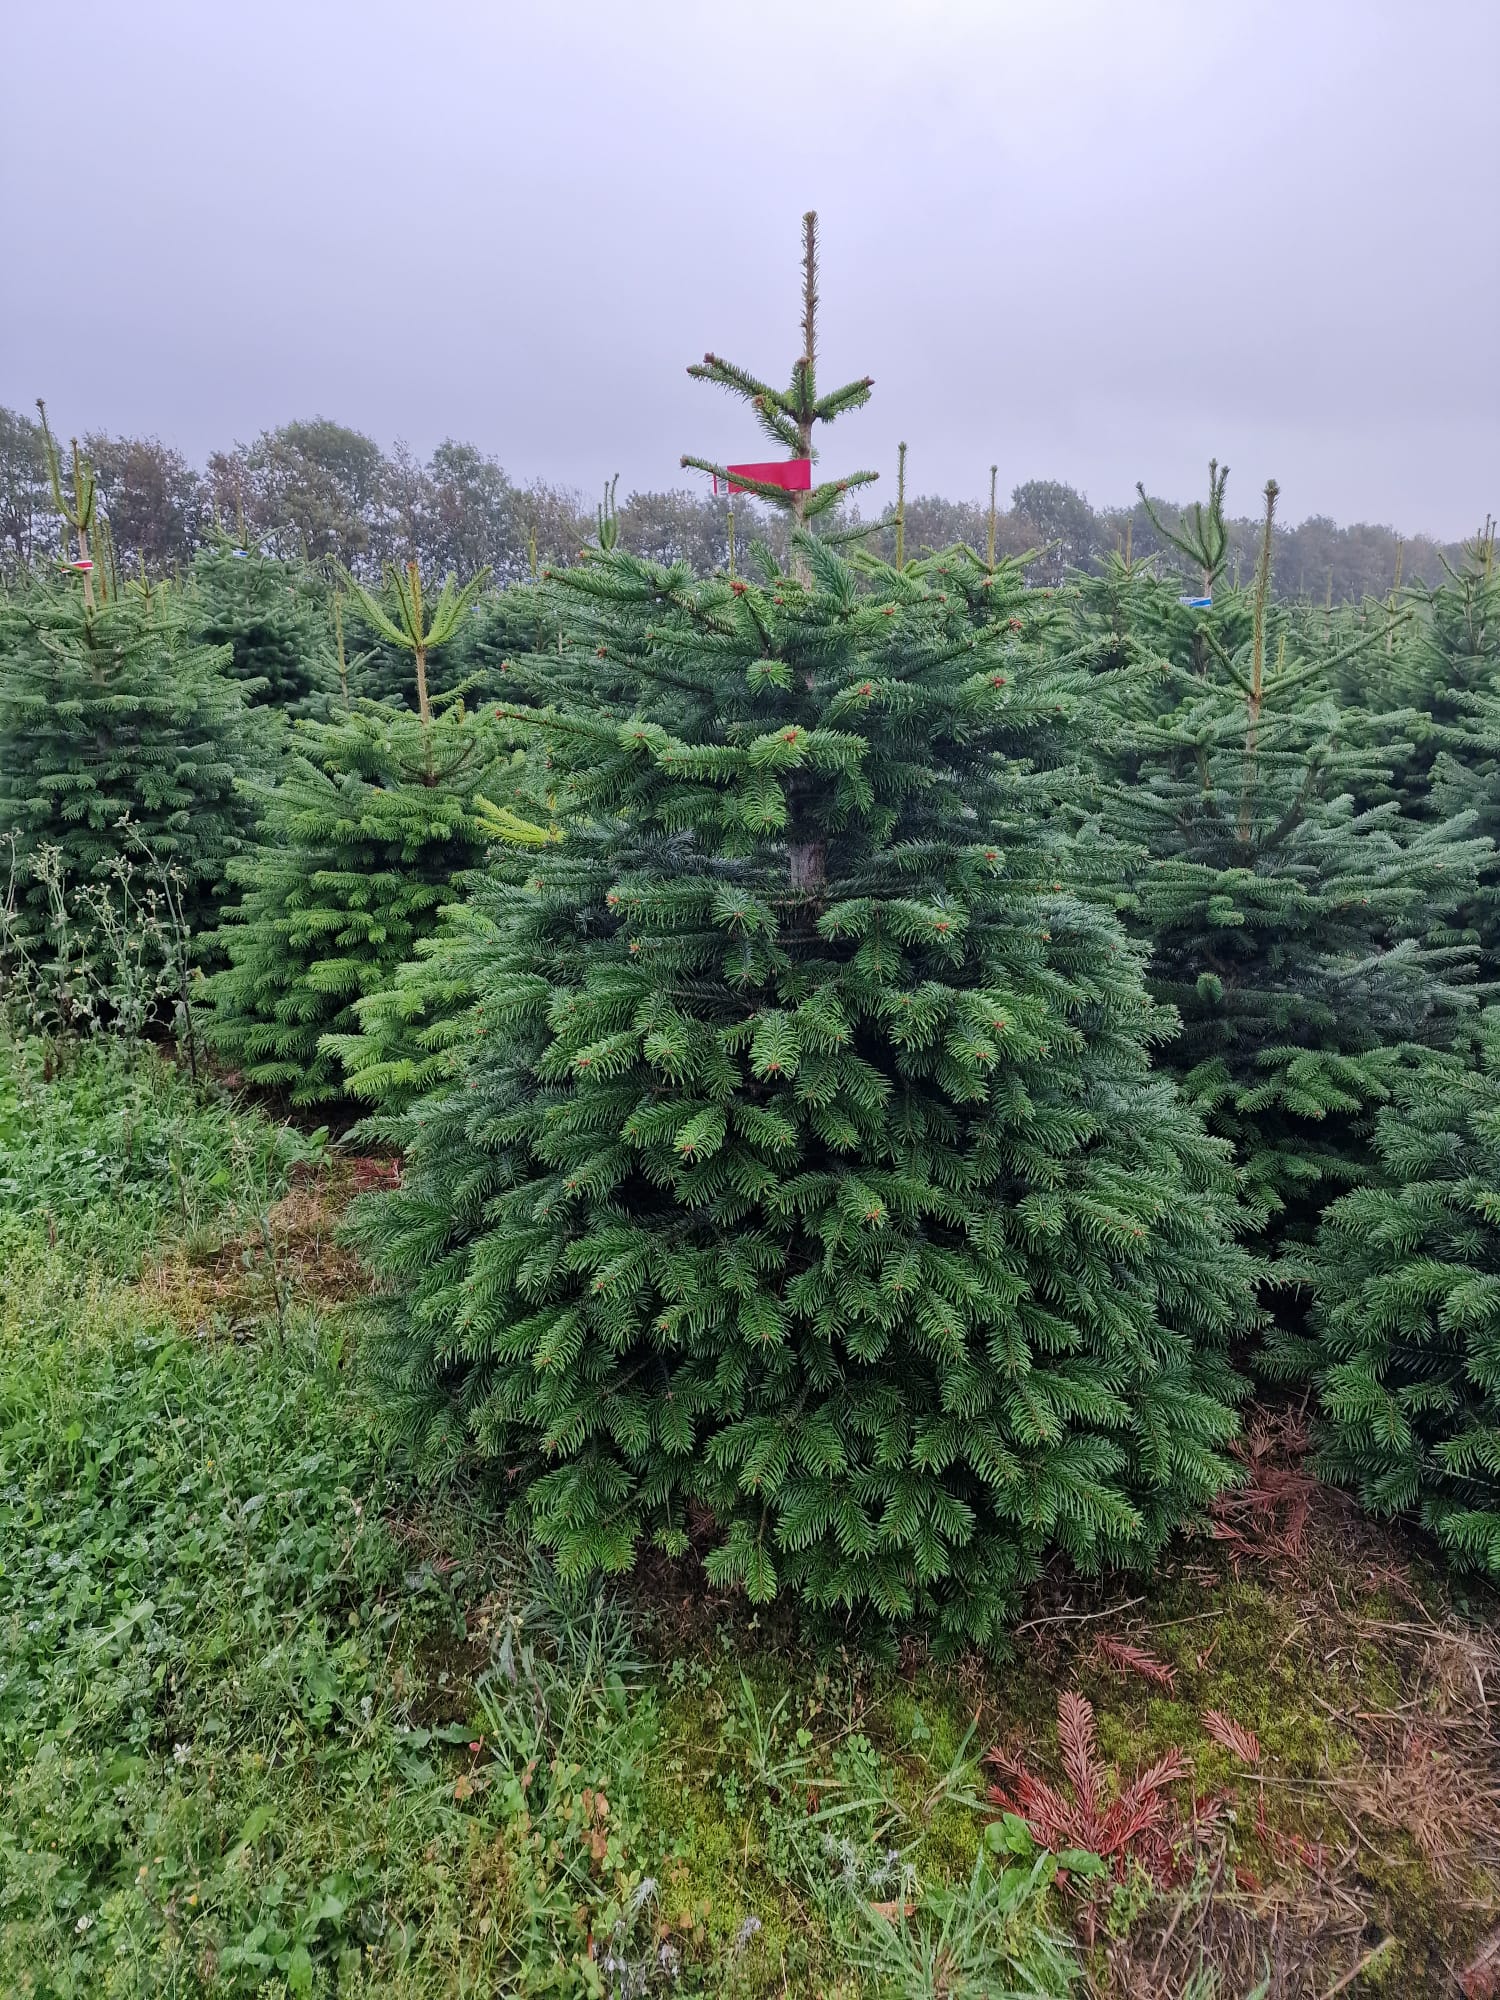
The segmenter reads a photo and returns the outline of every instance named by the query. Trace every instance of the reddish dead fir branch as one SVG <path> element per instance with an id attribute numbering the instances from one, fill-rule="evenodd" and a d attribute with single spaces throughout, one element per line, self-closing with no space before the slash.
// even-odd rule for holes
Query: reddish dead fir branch
<path id="1" fill-rule="evenodd" d="M 1183 1751 L 1175 1746 L 1127 1783 L 1099 1757 L 1093 1708 L 1085 1697 L 1070 1691 L 1059 1696 L 1058 1721 L 1061 1761 L 1071 1794 L 1033 1771 L 1023 1760 L 992 1749 L 984 1760 L 998 1776 L 986 1794 L 992 1803 L 1023 1820 L 1038 1843 L 1054 1850 L 1075 1848 L 1098 1854 L 1121 1881 L 1132 1863 L 1138 1864 L 1162 1887 L 1182 1879 L 1185 1853 L 1222 1814 L 1221 1800 L 1197 1801 L 1186 1818 L 1170 1796 L 1170 1788 L 1189 1775 L 1190 1765 Z"/>
<path id="2" fill-rule="evenodd" d="M 1130 1641 L 1103 1634 L 1095 1641 L 1093 1650 L 1096 1660 L 1101 1664 L 1132 1673 L 1168 1691 L 1174 1689 L 1176 1669 Z"/>

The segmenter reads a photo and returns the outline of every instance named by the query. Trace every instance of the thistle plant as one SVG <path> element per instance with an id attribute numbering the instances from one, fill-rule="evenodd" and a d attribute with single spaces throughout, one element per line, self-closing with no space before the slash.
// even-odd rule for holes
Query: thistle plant
<path id="1" fill-rule="evenodd" d="M 83 1034 L 105 1031 L 127 1043 L 137 1043 L 148 1030 L 171 1023 L 197 1079 L 197 1048 L 191 1009 L 194 941 L 185 911 L 186 875 L 180 866 L 159 856 L 139 829 L 123 818 L 116 829 L 121 839 L 105 880 L 72 880 L 65 852 L 51 844 L 26 853 L 15 830 L 0 838 L 0 1006 L 33 1032 Z M 40 927 L 17 893 L 24 884 L 45 903 L 45 919 Z"/>

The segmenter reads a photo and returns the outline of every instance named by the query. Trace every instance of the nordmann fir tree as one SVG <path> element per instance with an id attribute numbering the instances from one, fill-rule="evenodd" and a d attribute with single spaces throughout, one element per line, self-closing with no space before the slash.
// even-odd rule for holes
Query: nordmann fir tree
<path id="1" fill-rule="evenodd" d="M 1422 681 L 1410 698 L 1417 700 L 1429 692 L 1430 736 L 1437 752 L 1431 764 L 1426 812 L 1435 817 L 1472 812 L 1477 830 L 1500 844 L 1500 572 L 1496 566 L 1495 527 L 1489 522 L 1436 590 L 1422 593 L 1406 651 Z M 1475 900 L 1459 913 L 1479 938 L 1485 976 L 1500 979 L 1500 881 L 1491 867 Z"/>
<path id="2" fill-rule="evenodd" d="M 256 689 L 254 698 L 292 715 L 325 714 L 339 691 L 323 639 L 324 615 L 308 577 L 292 563 L 268 558 L 239 523 L 235 537 L 222 533 L 195 556 L 190 579 L 197 632 L 205 643 L 230 646 L 233 673 Z"/>
<path id="3" fill-rule="evenodd" d="M 404 1130 L 399 1119 L 414 1098 L 459 1073 L 477 1023 L 470 1015 L 476 996 L 468 980 L 475 933 L 486 921 L 471 901 L 446 906 L 433 936 L 422 940 L 388 984 L 356 1002 L 359 1033 L 324 1038 L 343 1064 L 348 1092 L 376 1107 L 358 1128 L 364 1136 L 396 1141 Z M 528 819 L 486 800 L 476 801 L 476 813 L 493 840 L 514 846 L 542 846 L 563 837 L 562 824 L 575 807 L 567 769 L 581 747 L 585 767 L 592 751 L 564 736 L 549 748 L 534 744 L 530 758 L 517 749 L 505 774 L 508 796 L 534 816 Z M 566 611 L 569 599 L 544 584 L 545 596 L 533 589 L 518 615 L 509 601 L 521 597 L 516 586 L 490 597 L 480 609 L 491 614 L 476 645 L 473 619 L 465 631 L 467 655 L 487 654 L 487 686 L 516 688 L 518 659 L 528 652 L 557 651 L 564 638 L 558 604 Z M 620 525 L 612 480 L 596 513 L 595 548 L 607 552 L 618 546 Z M 1013 566 L 1005 575 L 1013 610 L 1028 600 Z M 1034 731 L 1038 716 L 1017 710 L 1017 732 Z M 987 587 L 1003 580 L 994 573 L 972 582 Z M 632 700 L 633 690 L 615 689 L 616 699 Z M 1020 619 L 1011 617 L 1008 628 L 1020 630 Z M 975 606 L 989 603 L 974 590 Z"/>
<path id="4" fill-rule="evenodd" d="M 1462 545 L 1456 564 L 1442 558 L 1445 574 L 1435 587 L 1419 581 L 1402 587 L 1399 544 L 1392 589 L 1385 600 L 1368 598 L 1357 608 L 1298 607 L 1299 647 L 1310 656 L 1321 650 L 1341 650 L 1346 656 L 1337 681 L 1339 696 L 1357 729 L 1370 717 L 1379 717 L 1389 768 L 1362 801 L 1398 800 L 1403 818 L 1425 820 L 1449 818 L 1460 803 L 1453 785 L 1469 767 L 1484 768 L 1495 756 L 1496 723 L 1492 705 L 1500 664 L 1500 638 L 1495 609 L 1500 589 L 1494 570 L 1494 527 L 1489 521 L 1478 536 Z M 1361 634 L 1374 636 L 1375 644 L 1351 645 Z M 1483 786 L 1476 803 L 1483 833 Z"/>
<path id="5" fill-rule="evenodd" d="M 468 972 L 476 928 L 485 928 L 482 913 L 470 899 L 445 907 L 437 929 L 385 986 L 356 1002 L 360 1033 L 323 1038 L 344 1065 L 348 1092 L 377 1106 L 359 1129 L 371 1138 L 400 1139 L 399 1115 L 415 1096 L 462 1069 L 472 1034 L 482 1029 Z M 994 744 L 1008 762 L 1008 811 L 1027 822 L 1038 854 L 1052 854 L 1052 874 L 1073 870 L 1087 853 L 1097 874 L 1109 865 L 1113 853 L 1079 837 L 1091 833 L 1090 722 L 1098 712 L 1098 679 L 1088 666 L 1058 664 L 1052 672 L 1011 677 L 1012 697 Z M 985 628 L 1003 629 L 1013 647 L 1063 652 L 1069 620 L 1058 594 L 1028 590 L 1024 581 L 1027 556 L 985 561 L 960 545 L 925 566 L 937 599 Z M 590 747 L 564 735 L 547 748 L 534 743 L 529 757 L 517 749 L 503 775 L 510 807 L 476 799 L 476 817 L 497 843 L 540 847 L 560 839 L 578 804 L 571 766 L 588 770 Z M 521 650 L 493 666 L 515 688 Z M 611 515 L 601 510 L 599 548 L 617 546 Z M 615 700 L 632 701 L 633 688 L 622 683 Z M 554 632 L 561 629 L 554 609 L 547 615 Z M 556 642 L 544 642 L 535 649 L 556 652 Z"/>
<path id="6" fill-rule="evenodd" d="M 548 602 L 535 583 L 528 581 L 487 592 L 475 607 L 441 661 L 440 692 L 462 685 L 469 700 L 493 700 L 505 692 L 508 682 L 508 662 L 523 654 L 557 646 L 556 607 Z"/>
<path id="7" fill-rule="evenodd" d="M 1472 890 L 1490 852 L 1466 816 L 1421 825 L 1404 819 L 1395 800 L 1361 810 L 1353 799 L 1390 781 L 1389 744 L 1400 734 L 1392 718 L 1351 712 L 1338 698 L 1338 679 L 1351 657 L 1379 642 L 1373 631 L 1307 659 L 1293 649 L 1297 625 L 1271 598 L 1270 551 L 1277 488 L 1268 484 L 1261 556 L 1248 588 L 1228 586 L 1223 471 L 1211 467 L 1209 502 L 1163 536 L 1197 571 L 1205 604 L 1181 600 L 1176 586 L 1118 555 L 1083 593 L 1098 658 L 1113 670 L 1106 767 L 1114 782 L 1104 814 L 1105 830 L 1134 861 L 1120 899 L 1133 927 L 1149 944 L 1153 992 L 1180 1012 L 1184 1028 L 1167 1052 L 1195 1102 L 1239 1151 L 1252 1208 L 1273 1232 L 1306 1233 L 1336 1183 L 1358 1174 L 1369 1112 L 1383 1099 L 1393 1044 L 1443 1042 L 1472 1004 L 1473 948 L 1431 932 Z"/>
<path id="8" fill-rule="evenodd" d="M 356 1002 L 357 1031 L 324 1036 L 323 1048 L 343 1066 L 346 1093 L 374 1107 L 355 1129 L 367 1139 L 398 1139 L 401 1115 L 415 1098 L 451 1079 L 462 1066 L 472 1026 L 468 1016 L 475 998 L 466 969 L 468 933 L 473 914 L 468 904 L 455 901 L 442 908 L 434 934 L 417 941 L 412 956 L 397 966 L 389 981 Z M 562 635 L 554 606 L 533 586 L 512 586 L 481 600 L 460 634 L 457 648 L 469 670 L 465 684 L 489 691 L 513 687 L 517 658 L 530 651 L 556 648 Z M 538 744 L 529 758 L 519 747 L 495 774 L 495 788 L 505 791 L 505 805 L 480 795 L 474 801 L 474 818 L 490 842 L 520 848 L 544 846 L 563 837 L 562 820 L 567 816 L 565 757 L 554 757 Z M 597 547 L 610 550 L 618 543 L 619 521 L 615 503 L 616 475 L 596 512 Z M 524 818 L 517 805 L 537 816 Z"/>
<path id="9" fill-rule="evenodd" d="M 44 400 L 37 399 L 44 456 L 54 505 L 61 524 L 61 563 L 81 576 L 83 603 L 92 611 L 96 602 L 93 574 L 98 565 L 98 485 L 92 465 L 81 452 L 77 438 L 71 440 L 72 472 L 72 492 L 65 491 L 58 450 L 51 434 Z M 76 539 L 76 545 L 69 542 L 69 530 Z M 101 572 L 101 584 L 107 580 Z"/>
<path id="10" fill-rule="evenodd" d="M 1054 874 L 1065 874 L 1075 891 L 1088 882 L 1096 892 L 1112 891 L 1122 868 L 1122 850 L 1100 825 L 1102 718 L 1113 713 L 1117 698 L 1113 674 L 1123 680 L 1131 670 L 1100 659 L 1092 642 L 1079 644 L 1072 590 L 1028 587 L 1025 577 L 1038 556 L 1035 549 L 997 557 L 993 510 L 985 554 L 960 541 L 918 565 L 904 555 L 904 446 L 899 446 L 894 569 L 920 568 L 942 604 L 982 633 L 1002 630 L 1022 671 L 1001 683 L 1011 688 L 1004 741 L 996 748 L 1007 757 L 1012 802 L 1032 820 L 1032 838 L 1058 857 Z M 853 566 L 880 576 L 886 565 L 862 547 L 867 531 L 828 538 L 850 545 Z M 1047 659 L 1045 676 L 1029 671 L 1033 654 Z"/>
<path id="11" fill-rule="evenodd" d="M 1410 1050 L 1377 1117 L 1370 1183 L 1331 1203 L 1295 1271 L 1314 1302 L 1305 1334 L 1279 1333 L 1266 1363 L 1272 1373 L 1314 1383 L 1319 1415 L 1316 1464 L 1323 1474 L 1355 1489 L 1364 1506 L 1379 1514 L 1417 1513 L 1451 1559 L 1500 1583 L 1500 1020 L 1491 1012 L 1481 1025 L 1477 1065 L 1458 1054 Z"/>
<path id="12" fill-rule="evenodd" d="M 373 1107 L 357 1129 L 366 1138 L 398 1139 L 401 1115 L 415 1098 L 451 1078 L 462 1065 L 473 1027 L 468 1015 L 475 999 L 466 967 L 469 928 L 474 914 L 468 903 L 453 901 L 440 910 L 437 926 L 391 974 L 390 979 L 355 1002 L 356 1028 L 323 1036 L 322 1049 L 341 1063 L 346 1094 Z M 512 848 L 543 847 L 561 840 L 572 806 L 566 743 L 556 757 L 539 741 L 529 751 L 517 746 L 494 769 L 491 787 L 504 802 L 477 793 L 471 807 L 474 822 L 489 843 Z M 556 606 L 544 600 L 533 585 L 523 596 L 516 586 L 481 601 L 459 638 L 472 671 L 464 684 L 507 690 L 515 685 L 518 661 L 530 650 L 556 651 L 562 642 Z M 599 547 L 613 548 L 619 535 L 612 488 L 598 514 Z M 506 633 L 518 644 L 502 649 L 501 640 Z M 491 617 L 497 597 L 505 608 Z"/>
<path id="13" fill-rule="evenodd" d="M 563 843 L 492 863 L 469 886 L 472 1037 L 463 1070 L 409 1113 L 404 1188 L 356 1210 L 354 1234 L 391 1284 L 371 1362 L 395 1426 L 430 1466 L 473 1452 L 516 1479 L 521 1511 L 569 1574 L 627 1567 L 646 1540 L 679 1557 L 700 1533 L 713 1582 L 887 1620 L 931 1619 L 941 1643 L 998 1642 L 1023 1587 L 1056 1548 L 1085 1568 L 1144 1559 L 1224 1482 L 1235 1387 L 1223 1343 L 1250 1313 L 1250 1265 L 1229 1239 L 1226 1158 L 1146 1059 L 1164 1024 L 1113 919 L 1058 887 L 1001 751 L 1017 705 L 1039 704 L 1046 659 L 1020 656 L 1006 616 L 983 629 L 921 568 L 856 572 L 833 549 L 798 530 L 798 580 L 757 551 L 762 581 L 692 578 L 614 550 L 552 578 L 580 647 L 519 662 L 510 716 L 571 757 L 578 804 Z"/>
<path id="14" fill-rule="evenodd" d="M 89 462 L 74 449 L 72 492 L 66 491 L 50 432 L 43 432 L 55 499 L 64 524 L 76 537 L 77 557 L 68 541 L 56 581 L 36 580 L 0 602 L 0 833 L 17 833 L 20 859 L 28 871 L 18 916 L 33 942 L 45 932 L 53 895 L 38 866 L 44 854 L 76 916 L 87 925 L 76 895 L 123 897 L 122 865 L 151 877 L 170 870 L 176 919 L 198 938 L 215 924 L 226 871 L 252 834 L 256 808 L 238 781 L 270 765 L 275 746 L 269 726 L 246 710 L 247 691 L 230 675 L 226 650 L 197 643 L 181 593 L 169 586 L 119 581 Z"/>
<path id="15" fill-rule="evenodd" d="M 449 1082 L 463 1067 L 474 1026 L 475 993 L 470 982 L 472 908 L 467 902 L 449 901 L 439 910 L 435 930 L 415 942 L 412 955 L 394 968 L 387 981 L 354 1003 L 355 1031 L 324 1034 L 321 1047 L 340 1062 L 347 1095 L 373 1108 L 355 1129 L 363 1138 L 399 1141 L 404 1131 L 402 1116 L 414 1099 Z M 522 849 L 544 847 L 565 837 L 555 812 L 555 792 L 537 804 L 543 820 L 526 819 L 511 802 L 501 806 L 480 793 L 471 802 L 471 819 L 488 845 Z M 526 799 L 525 760 L 512 759 L 496 768 L 491 788 L 504 787 L 512 801 Z"/>
<path id="16" fill-rule="evenodd" d="M 264 842 L 237 872 L 243 900 L 226 914 L 222 940 L 231 964 L 209 983 L 215 1012 L 208 1037 L 251 1083 L 284 1090 L 299 1105 L 326 1101 L 344 1094 L 338 1054 L 322 1038 L 356 1033 L 355 1002 L 386 983 L 436 921 L 460 874 L 479 859 L 488 839 L 473 810 L 506 746 L 491 719 L 456 703 L 434 710 L 427 686 L 427 656 L 450 640 L 485 579 L 478 576 L 460 591 L 451 576 L 429 616 L 416 566 L 388 576 L 385 606 L 351 580 L 347 587 L 363 618 L 391 644 L 403 644 L 413 663 L 418 709 L 361 700 L 328 722 L 299 722 L 285 773 L 266 799 Z"/>

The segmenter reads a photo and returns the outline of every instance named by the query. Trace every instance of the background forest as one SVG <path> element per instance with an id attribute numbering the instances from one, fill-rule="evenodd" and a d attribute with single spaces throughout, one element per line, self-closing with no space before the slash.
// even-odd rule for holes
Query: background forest
<path id="1" fill-rule="evenodd" d="M 423 463 L 402 446 L 387 455 L 370 437 L 322 418 L 287 424 L 247 444 L 212 453 L 203 471 L 158 439 L 89 434 L 81 442 L 96 473 L 119 559 L 130 575 L 141 561 L 153 576 L 186 564 L 220 527 L 241 523 L 267 553 L 293 561 L 335 559 L 361 575 L 378 577 L 384 562 L 417 559 L 440 576 L 451 568 L 466 576 L 486 566 L 502 584 L 528 577 L 535 563 L 568 560 L 593 528 L 593 502 L 545 482 L 514 484 L 497 461 L 474 446 L 448 439 Z M 1274 530 L 1275 572 L 1280 593 L 1343 605 L 1389 592 L 1399 564 L 1408 583 L 1436 585 L 1459 550 L 1418 533 L 1314 517 Z M 1065 483 L 1036 478 L 1016 486 L 998 520 L 998 548 L 1009 555 L 1045 546 L 1035 576 L 1055 582 L 1069 567 L 1096 571 L 1130 534 L 1135 554 L 1177 560 L 1144 505 L 1096 508 Z M 727 559 L 726 505 L 700 485 L 667 492 L 628 492 L 619 505 L 621 546 L 650 559 L 708 570 Z M 50 498 L 40 424 L 30 413 L 0 408 L 0 559 L 14 571 L 56 548 L 59 523 Z M 913 550 L 985 541 L 988 505 L 916 492 L 907 504 L 908 537 Z M 1258 522 L 1235 516 L 1228 522 L 1233 559 L 1249 568 L 1257 548 Z M 868 545 L 891 555 L 890 534 Z M 775 517 L 761 524 L 775 539 Z"/>

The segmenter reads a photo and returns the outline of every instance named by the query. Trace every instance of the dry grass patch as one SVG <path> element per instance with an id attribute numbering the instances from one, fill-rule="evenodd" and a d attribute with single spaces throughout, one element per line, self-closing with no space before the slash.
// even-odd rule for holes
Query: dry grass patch
<path id="1" fill-rule="evenodd" d="M 322 1151 L 292 1169 L 286 1191 L 271 1199 L 260 1185 L 237 1189 L 210 1229 L 189 1230 L 172 1240 L 144 1266 L 138 1288 L 185 1329 L 201 1336 L 248 1337 L 269 1319 L 282 1323 L 293 1304 L 329 1308 L 348 1303 L 369 1289 L 369 1277 L 356 1255 L 338 1242 L 338 1226 L 351 1200 L 361 1193 L 396 1183 L 400 1163 L 372 1155 L 347 1156 Z"/>

